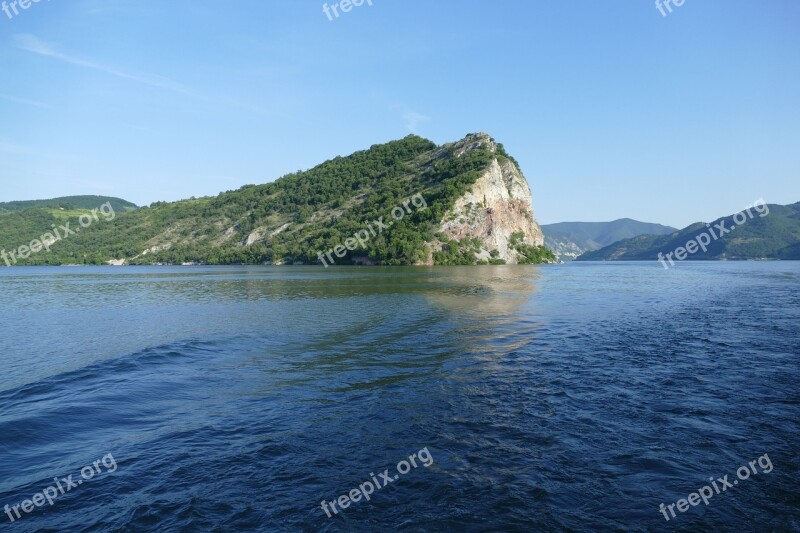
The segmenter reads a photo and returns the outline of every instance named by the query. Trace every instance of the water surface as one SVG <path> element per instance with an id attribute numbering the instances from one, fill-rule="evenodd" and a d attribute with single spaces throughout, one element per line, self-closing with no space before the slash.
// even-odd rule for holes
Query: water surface
<path id="1" fill-rule="evenodd" d="M 220 267 L 26 268 L 0 269 L 0 285 L 5 305 L 0 320 L 0 506 L 18 504 L 54 482 L 111 453 L 117 466 L 13 522 L 0 513 L 0 529 L 14 531 L 184 531 L 205 530 L 312 531 L 509 531 L 698 529 L 800 531 L 798 472 L 800 441 L 800 262 L 705 263 L 695 261 L 666 271 L 657 263 L 576 263 L 558 266 L 415 268 Z M 658 505 L 671 503 L 766 453 L 775 467 L 666 522 Z M 415 468 L 372 496 L 329 519 L 319 505 L 341 495 L 425 447 L 434 464 Z"/>

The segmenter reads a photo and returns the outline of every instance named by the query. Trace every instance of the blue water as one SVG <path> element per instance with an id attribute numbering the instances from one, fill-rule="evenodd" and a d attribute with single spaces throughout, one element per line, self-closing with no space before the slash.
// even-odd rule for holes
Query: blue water
<path id="1" fill-rule="evenodd" d="M 71 474 L 80 481 L 82 468 L 99 460 L 92 478 L 17 518 L 0 512 L 0 530 L 17 531 L 520 531 L 675 530 L 800 531 L 800 262 L 683 263 L 667 272 L 656 262 L 448 268 L 164 267 L 0 269 L 3 309 L 0 318 L 0 505 L 15 506 Z M 330 502 L 424 448 L 434 462 L 418 466 L 370 496 L 327 518 L 320 502 Z M 667 521 L 659 510 L 725 474 L 736 480 L 736 469 L 766 454 L 773 466 Z"/>

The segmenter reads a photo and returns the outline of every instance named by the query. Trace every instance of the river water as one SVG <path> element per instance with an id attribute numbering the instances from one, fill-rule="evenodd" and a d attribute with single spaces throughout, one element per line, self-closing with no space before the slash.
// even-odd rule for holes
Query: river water
<path id="1" fill-rule="evenodd" d="M 0 495 L 0 531 L 377 531 L 383 528 L 408 531 L 719 530 L 800 531 L 800 262 L 685 262 L 666 272 L 657 262 L 422 268 L 220 267 L 0 268 L 0 288 L 5 305 L 0 318 Z M 726 475 L 732 486 L 674 516 L 660 510 Z M 736 476 L 741 466 L 751 470 L 745 480 Z"/>

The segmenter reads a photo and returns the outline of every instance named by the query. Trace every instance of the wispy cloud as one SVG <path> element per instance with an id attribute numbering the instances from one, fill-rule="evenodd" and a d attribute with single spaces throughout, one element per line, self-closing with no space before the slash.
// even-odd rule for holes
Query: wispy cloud
<path id="1" fill-rule="evenodd" d="M 0 152 L 11 154 L 22 155 L 37 155 L 37 152 L 28 147 L 20 145 L 16 143 L 4 140 L 5 139 L 0 138 Z"/>
<path id="2" fill-rule="evenodd" d="M 52 109 L 52 106 L 38 101 L 18 97 L 11 95 L 0 93 L 0 99 L 11 101 L 16 103 L 20 103 L 46 109 Z"/>
<path id="3" fill-rule="evenodd" d="M 127 72 L 120 69 L 68 54 L 60 51 L 57 46 L 43 41 L 31 34 L 18 34 L 13 36 L 16 47 L 27 52 L 54 59 L 83 68 L 100 72 L 122 79 L 173 92 L 195 98 L 199 100 L 237 107 L 248 112 L 268 116 L 280 115 L 280 112 L 270 110 L 259 106 L 236 100 L 226 96 L 218 95 L 211 97 L 197 92 L 171 79 L 157 75 Z"/>
<path id="4" fill-rule="evenodd" d="M 417 134 L 419 124 L 423 122 L 427 122 L 431 120 L 428 116 L 422 114 L 410 108 L 406 105 L 397 105 L 393 107 L 394 109 L 400 111 L 401 117 L 404 122 L 406 129 L 412 133 Z"/>
<path id="5" fill-rule="evenodd" d="M 191 96 L 195 95 L 192 91 L 178 83 L 165 77 L 149 74 L 131 73 L 112 67 L 60 52 L 55 45 L 43 41 L 31 34 L 18 34 L 13 36 L 16 47 L 25 51 L 42 56 L 51 58 L 80 67 L 101 72 L 116 77 L 157 88 Z"/>

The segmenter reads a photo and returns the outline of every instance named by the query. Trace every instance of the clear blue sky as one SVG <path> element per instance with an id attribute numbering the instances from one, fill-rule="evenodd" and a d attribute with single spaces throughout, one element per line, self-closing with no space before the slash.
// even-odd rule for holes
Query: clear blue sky
<path id="1" fill-rule="evenodd" d="M 800 2 L 793 0 L 688 0 L 664 18 L 651 1 L 497 0 L 374 0 L 329 22 L 320 0 L 42 0 L 10 18 L 0 10 L 0 201 L 84 194 L 116 195 L 140 204 L 214 194 L 250 183 L 263 183 L 334 157 L 415 132 L 440 144 L 476 131 L 488 131 L 518 159 L 533 189 L 536 214 L 542 224 L 570 220 L 596 221 L 627 217 L 679 226 L 732 213 L 761 197 L 772 204 L 800 201 Z"/>

